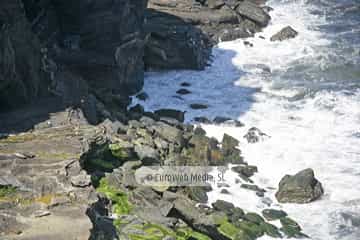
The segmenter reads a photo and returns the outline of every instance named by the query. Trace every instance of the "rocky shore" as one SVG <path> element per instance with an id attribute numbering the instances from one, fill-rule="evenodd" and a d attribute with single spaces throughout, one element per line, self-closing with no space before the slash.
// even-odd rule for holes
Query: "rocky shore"
<path id="1" fill-rule="evenodd" d="M 0 6 L 0 239 L 19 240 L 66 239 L 119 240 L 193 240 L 251 240 L 266 235 L 276 238 L 290 237 L 301 238 L 307 237 L 296 222 L 286 212 L 275 209 L 266 209 L 261 213 L 249 212 L 219 199 L 209 207 L 207 195 L 212 187 L 150 187 L 139 184 L 134 177 L 135 171 L 146 166 L 218 166 L 235 165 L 230 170 L 239 175 L 238 186 L 262 198 L 265 190 L 255 185 L 252 179 L 258 168 L 250 165 L 242 158 L 238 140 L 225 134 L 221 142 L 213 138 L 209 138 L 201 127 L 184 123 L 184 112 L 173 109 L 163 109 L 147 113 L 140 104 L 128 109 L 131 97 L 142 89 L 145 70 L 181 69 L 203 69 L 210 62 L 212 46 L 218 42 L 249 37 L 268 25 L 270 18 L 265 1 L 179 0 L 168 0 L 64 1 L 53 0 L 37 1 L 22 1 L 4 0 Z M 285 176 L 280 183 L 277 195 L 278 202 L 307 203 L 320 197 L 324 191 L 310 168 L 292 176 Z M 256 143 L 264 133 L 253 127 L 245 137 L 250 142 Z M 243 123 L 222 117 L 216 117 L 213 124 L 232 124 L 237 127 L 243 127 Z M 294 29 L 289 29 L 275 37 L 274 41 L 296 36 Z M 136 96 L 146 100 L 146 93 L 141 93 Z M 208 123 L 207 119 L 197 120 Z"/>

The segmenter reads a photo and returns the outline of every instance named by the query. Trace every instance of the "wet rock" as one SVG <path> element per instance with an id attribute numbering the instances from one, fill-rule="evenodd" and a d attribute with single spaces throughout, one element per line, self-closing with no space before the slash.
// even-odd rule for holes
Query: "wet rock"
<path id="1" fill-rule="evenodd" d="M 305 169 L 292 176 L 291 175 L 287 175 L 282 178 L 279 184 L 279 188 L 276 194 L 277 200 L 282 203 L 308 203 L 317 199 L 323 195 L 324 191 L 320 182 L 315 178 L 313 169 Z"/>
<path id="2" fill-rule="evenodd" d="M 256 224 L 260 224 L 266 221 L 258 214 L 256 213 L 249 212 L 244 215 L 244 219 L 248 221 Z"/>
<path id="3" fill-rule="evenodd" d="M 217 116 L 217 117 L 214 118 L 213 122 L 216 124 L 227 126 L 234 127 L 240 127 L 244 126 L 244 124 L 237 120 L 232 119 L 230 118 Z"/>
<path id="4" fill-rule="evenodd" d="M 253 127 L 249 129 L 246 135 L 244 135 L 244 138 L 247 139 L 248 143 L 255 143 L 260 141 L 266 138 L 269 138 L 269 136 L 257 128 L 255 127 Z"/>
<path id="5" fill-rule="evenodd" d="M 226 189 L 221 189 L 220 193 L 223 194 L 232 194 Z"/>
<path id="6" fill-rule="evenodd" d="M 205 117 L 195 117 L 194 120 L 195 121 L 200 123 L 209 124 L 212 122 L 207 118 Z"/>
<path id="7" fill-rule="evenodd" d="M 266 218 L 266 220 L 270 221 L 277 220 L 279 219 L 287 216 L 287 213 L 282 210 L 270 209 L 265 209 L 262 211 L 262 215 Z"/>
<path id="8" fill-rule="evenodd" d="M 280 220 L 282 227 L 280 230 L 285 233 L 286 236 L 290 238 L 294 237 L 296 238 L 300 238 L 305 237 L 305 235 L 301 233 L 301 228 L 298 223 L 293 220 L 292 219 L 287 217 L 284 217 L 280 219 Z"/>
<path id="9" fill-rule="evenodd" d="M 179 121 L 180 122 L 184 122 L 185 116 L 185 112 L 173 109 L 158 109 L 160 110 L 156 110 L 154 113 L 160 117 L 166 117 L 175 119 Z"/>
<path id="10" fill-rule="evenodd" d="M 190 104 L 190 108 L 195 109 L 193 110 L 207 109 L 208 107 L 208 106 L 204 104 L 200 104 L 194 103 L 195 104 Z"/>
<path id="11" fill-rule="evenodd" d="M 182 95 L 186 95 L 191 93 L 192 92 L 186 89 L 182 88 L 183 89 L 179 89 L 176 93 Z"/>
<path id="12" fill-rule="evenodd" d="M 184 87 L 188 87 L 192 85 L 191 84 L 187 82 L 182 82 L 180 85 Z"/>
<path id="13" fill-rule="evenodd" d="M 258 193 L 262 193 L 266 192 L 265 189 L 263 189 L 257 186 L 258 185 L 245 184 L 241 184 L 241 186 L 239 187 L 249 190 L 254 191 Z"/>
<path id="14" fill-rule="evenodd" d="M 298 32 L 291 27 L 289 26 L 287 26 L 277 33 L 273 35 L 270 39 L 272 41 L 283 41 L 288 39 L 295 38 L 298 34 Z"/>
<path id="15" fill-rule="evenodd" d="M 251 177 L 258 171 L 256 166 L 248 165 L 239 165 L 241 166 L 236 166 L 231 168 L 232 170 L 233 171 L 242 175 L 242 176 L 249 177 L 247 178 Z"/>
<path id="16" fill-rule="evenodd" d="M 216 210 L 219 211 L 224 212 L 228 215 L 231 215 L 233 210 L 235 209 L 235 208 L 234 204 L 233 204 L 229 202 L 227 202 L 223 200 L 217 200 L 216 202 L 212 203 L 212 207 Z"/>
<path id="17" fill-rule="evenodd" d="M 146 92 L 142 92 L 138 94 L 137 93 L 136 98 L 138 98 L 139 100 L 146 101 L 149 97 L 149 96 Z"/>
<path id="18" fill-rule="evenodd" d="M 248 41 L 245 41 L 243 42 L 245 46 L 253 47 L 253 44 L 252 43 Z"/>
<path id="19" fill-rule="evenodd" d="M 265 223 L 261 223 L 261 227 L 268 236 L 275 238 L 282 238 L 282 236 L 277 227 L 276 226 L 269 223 L 263 222 Z"/>

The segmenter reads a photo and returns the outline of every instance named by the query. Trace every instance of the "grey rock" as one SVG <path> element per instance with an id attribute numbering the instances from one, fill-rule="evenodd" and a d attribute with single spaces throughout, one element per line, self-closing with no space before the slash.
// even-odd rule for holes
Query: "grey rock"
<path id="1" fill-rule="evenodd" d="M 149 146 L 145 145 L 136 145 L 134 149 L 139 158 L 143 163 L 145 165 L 152 165 L 158 163 L 160 163 L 160 156 L 157 150 Z"/>
<path id="2" fill-rule="evenodd" d="M 315 200 L 319 198 L 323 195 L 324 191 L 321 183 L 315 178 L 313 169 L 305 169 L 292 176 L 291 175 L 287 175 L 282 178 L 279 184 L 279 188 L 276 194 L 277 200 L 282 203 L 308 203 Z"/>
<path id="3" fill-rule="evenodd" d="M 277 33 L 273 35 L 270 39 L 272 41 L 283 41 L 288 39 L 295 38 L 298 34 L 298 32 L 291 27 L 289 26 L 288 26 L 284 28 Z"/>
<path id="4" fill-rule="evenodd" d="M 263 140 L 270 137 L 268 135 L 262 132 L 262 131 L 255 127 L 253 127 L 249 129 L 246 135 L 244 135 L 244 137 L 248 142 L 249 143 L 255 143 Z"/>
<path id="5" fill-rule="evenodd" d="M 263 27 L 267 26 L 267 25 L 270 20 L 270 16 L 260 7 L 256 4 L 250 1 L 246 0 L 239 2 L 239 3 L 236 8 L 237 13 L 244 17 L 249 19 L 255 22 L 261 26 Z"/>

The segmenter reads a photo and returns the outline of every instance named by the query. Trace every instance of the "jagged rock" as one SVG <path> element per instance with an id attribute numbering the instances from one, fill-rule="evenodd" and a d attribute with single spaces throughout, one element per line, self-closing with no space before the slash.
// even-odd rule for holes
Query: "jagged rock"
<path id="1" fill-rule="evenodd" d="M 246 0 L 244 1 L 240 1 L 235 9 L 236 10 L 238 14 L 251 20 L 263 27 L 267 26 L 267 25 L 270 20 L 270 16 L 260 7 L 256 4 L 250 1 Z"/>
<path id="2" fill-rule="evenodd" d="M 239 145 L 239 141 L 233 137 L 227 134 L 225 134 L 223 135 L 222 144 L 222 150 L 224 153 L 225 154 L 231 154 L 235 148 Z"/>
<path id="3" fill-rule="evenodd" d="M 288 39 L 295 38 L 298 34 L 298 32 L 291 27 L 289 26 L 288 26 L 284 28 L 277 33 L 273 35 L 270 39 L 272 41 L 283 41 Z"/>
<path id="4" fill-rule="evenodd" d="M 279 188 L 276 194 L 277 200 L 282 203 L 307 203 L 315 200 L 319 198 L 324 192 L 322 185 L 315 177 L 313 169 L 305 169 L 292 176 L 291 175 L 287 175 L 282 178 L 279 184 Z"/>

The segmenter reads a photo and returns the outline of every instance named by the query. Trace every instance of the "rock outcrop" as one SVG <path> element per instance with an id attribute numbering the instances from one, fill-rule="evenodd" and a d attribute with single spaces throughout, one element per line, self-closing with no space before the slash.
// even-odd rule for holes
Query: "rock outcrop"
<path id="1" fill-rule="evenodd" d="M 259 31 L 269 23 L 270 17 L 266 11 L 261 6 L 265 3 L 262 1 L 251 1 L 247 0 L 243 1 L 239 0 L 232 1 L 218 0 L 206 0 L 202 1 L 198 0 L 180 0 L 176 1 L 172 0 L 149 0 L 149 8 L 164 12 L 178 17 L 202 30 L 207 35 L 211 38 L 213 43 L 221 41 L 226 41 L 253 36 L 254 33 Z"/>
<path id="2" fill-rule="evenodd" d="M 281 180 L 279 184 L 279 188 L 276 194 L 277 200 L 282 203 L 308 203 L 317 199 L 321 196 L 324 192 L 322 185 L 315 177 L 313 169 L 305 169 L 292 176 L 288 175 L 284 176 Z"/>

